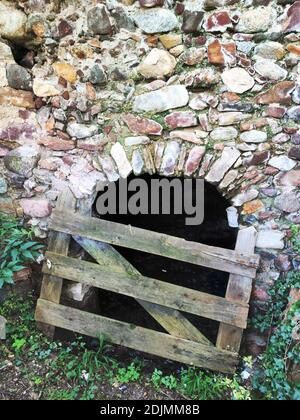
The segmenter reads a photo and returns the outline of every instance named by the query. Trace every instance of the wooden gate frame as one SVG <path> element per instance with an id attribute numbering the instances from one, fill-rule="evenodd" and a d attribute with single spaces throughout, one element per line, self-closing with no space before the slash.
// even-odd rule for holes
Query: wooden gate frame
<path id="1" fill-rule="evenodd" d="M 69 189 L 60 196 L 51 220 L 51 231 L 46 255 L 47 261 L 42 268 L 44 274 L 40 298 L 36 310 L 36 319 L 44 332 L 50 337 L 54 336 L 55 326 L 81 334 L 98 338 L 101 334 L 112 343 L 177 361 L 183 363 L 226 373 L 233 373 L 237 365 L 243 331 L 247 326 L 247 322 L 252 284 L 259 262 L 259 256 L 254 253 L 256 238 L 256 230 L 252 227 L 239 231 L 235 251 L 204 245 L 163 234 L 87 216 L 83 209 L 76 209 L 76 200 Z M 231 273 L 229 279 L 225 298 L 215 296 L 143 276 L 123 257 L 111 245 L 117 245 Z M 81 283 L 133 297 L 164 329 L 166 334 L 65 306 L 60 304 L 63 279 Z M 181 312 L 189 313 L 221 322 L 215 347 Z M 72 237 L 97 263 L 75 259 L 68 256 L 70 241 Z"/>

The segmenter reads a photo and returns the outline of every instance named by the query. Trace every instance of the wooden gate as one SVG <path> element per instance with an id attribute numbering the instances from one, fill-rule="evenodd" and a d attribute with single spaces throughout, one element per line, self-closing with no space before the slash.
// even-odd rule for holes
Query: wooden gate
<path id="1" fill-rule="evenodd" d="M 252 286 L 252 280 L 255 276 L 259 261 L 259 256 L 254 254 L 256 232 L 254 228 L 247 228 L 239 232 L 235 251 L 201 244 L 155 232 L 94 218 L 77 208 L 72 194 L 69 190 L 61 196 L 52 217 L 50 239 L 43 271 L 44 275 L 40 299 L 37 304 L 36 318 L 48 335 L 53 335 L 55 326 L 97 338 L 102 335 L 110 342 L 180 362 L 226 373 L 235 372 L 243 331 L 247 325 L 249 302 Z M 113 245 L 137 250 L 231 273 L 229 279 L 226 296 L 223 298 L 143 276 L 123 257 L 117 252 Z M 166 333 L 159 332 L 69 307 L 60 304 L 63 279 L 85 284 L 135 298 L 140 305 L 162 326 Z M 181 312 L 192 314 L 220 322 L 217 342 L 214 346 Z M 76 259 L 68 256 L 69 247 L 71 236 L 92 257 L 96 263 Z"/>

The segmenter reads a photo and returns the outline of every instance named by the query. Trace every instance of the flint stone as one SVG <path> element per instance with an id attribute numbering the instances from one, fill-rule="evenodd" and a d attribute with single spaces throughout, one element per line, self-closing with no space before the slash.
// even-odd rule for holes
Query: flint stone
<path id="1" fill-rule="evenodd" d="M 42 218 L 50 216 L 52 209 L 51 205 L 49 201 L 45 199 L 39 199 L 33 198 L 35 199 L 24 199 L 20 200 L 20 204 L 23 209 L 25 215 L 32 217 Z"/>
<path id="2" fill-rule="evenodd" d="M 132 167 L 126 155 L 125 151 L 123 147 L 120 143 L 117 142 L 112 146 L 111 151 L 111 155 L 115 162 L 118 168 L 120 176 L 123 178 L 127 178 L 132 171 Z"/>
<path id="3" fill-rule="evenodd" d="M 7 169 L 12 172 L 16 174 L 20 175 L 24 177 L 29 177 L 33 169 L 35 168 L 40 157 L 39 148 L 34 145 L 24 145 L 13 150 L 7 153 L 4 159 L 4 163 Z"/>
<path id="4" fill-rule="evenodd" d="M 300 193 L 298 192 L 292 191 L 290 192 L 284 193 L 276 197 L 274 202 L 274 206 L 280 210 L 285 212 L 288 213 L 292 213 L 296 212 L 300 210 Z"/>
<path id="5" fill-rule="evenodd" d="M 67 128 L 67 132 L 71 137 L 75 137 L 76 138 L 81 139 L 94 136 L 98 133 L 98 127 L 95 125 L 87 125 L 74 122 L 72 122 L 68 124 Z"/>
<path id="6" fill-rule="evenodd" d="M 238 135 L 238 131 L 233 127 L 217 127 L 212 131 L 210 135 L 211 139 L 217 142 L 222 141 L 228 141 L 236 139 Z"/>
<path id="7" fill-rule="evenodd" d="M 31 90 L 31 77 L 28 71 L 23 67 L 17 64 L 8 64 L 6 68 L 6 74 L 8 82 L 8 83 L 11 88 L 24 90 L 29 91 Z"/>
<path id="8" fill-rule="evenodd" d="M 133 108 L 134 112 L 149 112 L 147 111 L 161 112 L 166 111 L 170 109 L 181 107 L 187 105 L 189 100 L 189 96 L 187 90 L 184 86 L 180 85 L 174 85 L 165 87 L 159 90 L 143 94 L 135 98 Z"/>
<path id="9" fill-rule="evenodd" d="M 88 25 L 88 29 L 96 35 L 106 35 L 111 33 L 112 32 L 112 28 L 109 16 L 106 7 L 103 5 L 97 5 L 88 11 L 87 18 Z"/>
<path id="10" fill-rule="evenodd" d="M 219 183 L 224 177 L 224 176 L 228 170 L 232 167 L 239 158 L 241 154 L 240 153 L 236 148 L 232 147 L 225 147 L 221 157 L 213 164 L 211 169 L 206 177 L 206 181 L 213 183 Z"/>
<path id="11" fill-rule="evenodd" d="M 137 26 L 143 31 L 148 34 L 152 34 L 159 33 L 168 32 L 178 27 L 178 21 L 174 13 L 167 9 L 158 8 L 149 9 L 141 10 L 134 15 L 134 20 Z"/>
<path id="12" fill-rule="evenodd" d="M 257 130 L 252 130 L 244 132 L 240 136 L 241 140 L 245 142 L 246 143 L 262 143 L 267 141 L 267 135 L 265 132 Z"/>
<path id="13" fill-rule="evenodd" d="M 237 32 L 248 33 L 248 34 L 252 33 L 263 32 L 267 31 L 274 21 L 277 15 L 276 10 L 273 6 L 269 7 L 258 7 L 251 9 L 242 12 L 240 19 L 235 29 Z"/>
<path id="14" fill-rule="evenodd" d="M 289 171 L 293 169 L 296 165 L 297 163 L 293 160 L 289 158 L 287 156 L 281 155 L 283 156 L 276 156 L 271 159 L 270 158 L 269 165 L 274 167 L 282 171 Z"/>
<path id="15" fill-rule="evenodd" d="M 237 67 L 223 72 L 222 77 L 223 83 L 225 84 L 229 91 L 237 93 L 243 93 L 253 88 L 255 82 L 252 76 L 250 76 L 248 72 L 244 69 L 240 67 Z"/>
<path id="16" fill-rule="evenodd" d="M 254 68 L 256 72 L 265 78 L 271 80 L 275 81 L 279 81 L 284 80 L 287 76 L 288 72 L 284 69 L 278 65 L 273 62 L 272 60 L 264 59 L 260 59 L 254 64 Z"/>
<path id="17" fill-rule="evenodd" d="M 257 248 L 272 249 L 284 249 L 285 244 L 284 243 L 284 238 L 285 236 L 284 232 L 272 230 L 267 230 L 269 231 L 260 231 L 258 234 L 256 245 Z"/>
<path id="18" fill-rule="evenodd" d="M 168 176 L 173 175 L 175 171 L 176 167 L 176 166 L 180 152 L 180 144 L 175 141 L 171 141 L 167 143 L 164 154 L 163 156 L 160 170 L 163 175 Z"/>

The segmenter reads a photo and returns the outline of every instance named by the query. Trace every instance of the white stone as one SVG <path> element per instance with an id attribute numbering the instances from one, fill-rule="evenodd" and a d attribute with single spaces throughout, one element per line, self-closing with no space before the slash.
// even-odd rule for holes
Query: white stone
<path id="1" fill-rule="evenodd" d="M 227 173 L 222 181 L 219 186 L 221 189 L 226 188 L 232 184 L 237 177 L 238 175 L 238 171 L 236 170 L 232 170 Z"/>
<path id="2" fill-rule="evenodd" d="M 177 18 L 174 13 L 170 10 L 161 8 L 154 8 L 152 9 L 142 9 L 136 13 L 133 17 L 137 26 L 143 31 L 148 34 L 168 32 L 174 29 L 178 26 L 178 22 Z"/>
<path id="3" fill-rule="evenodd" d="M 284 155 L 280 156 L 276 156 L 270 159 L 269 164 L 269 165 L 274 167 L 282 171 L 289 171 L 295 167 L 297 163 L 293 160 Z"/>
<path id="4" fill-rule="evenodd" d="M 172 86 L 168 86 L 158 90 L 151 92 L 146 93 L 136 97 L 134 102 L 133 109 L 134 112 L 146 112 L 150 111 L 157 112 L 162 112 L 167 110 L 176 108 L 181 107 L 187 105 L 189 100 L 189 96 L 187 90 L 185 86 L 179 85 L 174 85 Z"/>
<path id="5" fill-rule="evenodd" d="M 141 174 L 144 166 L 144 162 L 140 152 L 139 150 L 135 149 L 133 152 L 132 156 L 131 163 L 133 170 L 133 171 L 136 176 Z"/>
<path id="6" fill-rule="evenodd" d="M 81 139 L 94 136 L 98 133 L 98 127 L 95 125 L 87 125 L 74 122 L 72 122 L 68 124 L 67 128 L 67 132 L 71 137 L 75 137 L 76 138 Z"/>
<path id="7" fill-rule="evenodd" d="M 242 12 L 240 19 L 236 27 L 236 32 L 248 33 L 252 33 L 263 32 L 267 31 L 275 19 L 277 15 L 276 10 L 272 4 L 270 7 L 256 7 Z"/>
<path id="8" fill-rule="evenodd" d="M 248 72 L 242 68 L 238 67 L 234 68 L 226 71 L 222 73 L 222 79 L 224 84 L 225 84 L 229 91 L 237 93 L 243 93 L 249 90 L 254 86 L 255 82 L 252 76 L 250 76 Z"/>
<path id="9" fill-rule="evenodd" d="M 60 91 L 55 84 L 56 84 L 56 82 L 51 80 L 47 80 L 38 78 L 35 78 L 33 82 L 33 91 L 36 96 L 41 97 L 47 97 L 56 96 L 60 94 Z"/>
<path id="10" fill-rule="evenodd" d="M 118 142 L 112 146 L 111 151 L 111 155 L 115 162 L 118 168 L 121 177 L 123 178 L 127 178 L 132 171 L 132 167 L 127 157 L 124 149 L 122 145 Z"/>
<path id="11" fill-rule="evenodd" d="M 228 222 L 229 227 L 236 228 L 240 227 L 239 226 L 238 219 L 238 212 L 236 208 L 232 206 L 226 209 Z"/>
<path id="12" fill-rule="evenodd" d="M 211 169 L 206 177 L 206 181 L 213 183 L 217 183 L 221 181 L 226 173 L 235 163 L 239 158 L 241 154 L 240 153 L 236 148 L 232 147 L 225 147 L 221 157 L 213 164 Z"/>
<path id="13" fill-rule="evenodd" d="M 254 57 L 260 57 L 266 59 L 275 60 L 279 60 L 284 57 L 284 56 L 286 52 L 282 44 L 277 42 L 271 41 L 266 41 L 266 42 L 258 44 L 255 49 L 254 52 Z"/>
<path id="14" fill-rule="evenodd" d="M 262 143 L 266 141 L 267 141 L 267 135 L 265 132 L 257 130 L 251 130 L 245 132 L 240 135 L 241 140 L 245 142 L 246 143 Z"/>
<path id="15" fill-rule="evenodd" d="M 284 249 L 285 244 L 284 243 L 284 239 L 285 235 L 283 232 L 279 231 L 272 230 L 269 230 L 265 231 L 260 231 L 258 234 L 256 245 L 257 248 L 272 249 Z"/>
<path id="16" fill-rule="evenodd" d="M 234 197 L 232 201 L 235 207 L 236 206 L 241 206 L 245 203 L 253 200 L 257 198 L 259 194 L 260 193 L 256 190 L 254 190 L 252 189 L 241 193 Z"/>
<path id="17" fill-rule="evenodd" d="M 233 127 L 217 127 L 211 132 L 210 136 L 212 140 L 217 142 L 220 141 L 228 141 L 236 139 L 238 136 L 238 131 Z"/>
<path id="18" fill-rule="evenodd" d="M 25 33 L 25 26 L 27 19 L 26 15 L 21 10 L 17 10 L 12 4 L 12 6 L 5 2 L 1 1 L 0 6 L 0 37 L 12 40 L 17 40 L 24 37 Z"/>
<path id="19" fill-rule="evenodd" d="M 271 60 L 265 59 L 260 59 L 254 64 L 254 68 L 256 72 L 265 78 L 268 79 L 275 81 L 280 81 L 284 80 L 287 76 L 288 72 L 284 69 L 275 63 Z"/>
<path id="20" fill-rule="evenodd" d="M 156 48 L 151 50 L 151 51 L 144 60 L 138 67 L 137 69 L 144 77 L 149 78 L 158 78 L 156 79 L 162 78 L 165 76 L 170 76 L 173 72 L 176 66 L 176 60 L 171 54 L 164 50 Z"/>
<path id="21" fill-rule="evenodd" d="M 219 114 L 219 125 L 224 126 L 226 126 L 236 124 L 242 121 L 244 121 L 251 118 L 253 116 L 250 114 L 248 114 L 240 112 L 225 112 Z"/>
<path id="22" fill-rule="evenodd" d="M 150 143 L 150 141 L 149 137 L 145 136 L 137 136 L 135 137 L 129 137 L 125 138 L 125 145 L 130 147 L 131 146 L 142 145 Z"/>

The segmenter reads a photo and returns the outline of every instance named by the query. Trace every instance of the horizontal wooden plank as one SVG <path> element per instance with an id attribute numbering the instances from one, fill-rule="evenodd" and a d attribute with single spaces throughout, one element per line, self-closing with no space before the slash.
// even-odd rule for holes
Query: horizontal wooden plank
<path id="1" fill-rule="evenodd" d="M 55 230 L 74 235 L 79 235 L 87 238 L 141 251 L 211 268 L 222 271 L 241 275 L 254 278 L 259 260 L 259 256 L 240 253 L 235 251 L 206 245 L 194 242 L 187 241 L 181 238 L 172 237 L 168 235 L 150 231 L 130 226 L 94 218 L 85 217 L 66 211 L 55 211 L 53 217 L 51 224 L 51 228 Z"/>
<path id="2" fill-rule="evenodd" d="M 242 328 L 246 328 L 247 323 L 248 305 L 227 301 L 226 299 L 183 287 L 153 279 L 139 275 L 130 275 L 126 273 L 114 272 L 112 267 L 108 265 L 100 265 L 47 252 L 46 256 L 51 263 L 51 269 L 45 264 L 42 272 L 86 284 L 147 301 L 151 303 L 156 303 L 168 307 L 228 324 Z"/>
<path id="3" fill-rule="evenodd" d="M 108 318 L 64 306 L 40 299 L 37 304 L 36 317 L 37 321 L 43 322 L 81 334 L 98 338 L 103 335 L 109 342 L 183 363 L 226 373 L 234 373 L 238 360 L 237 354 L 217 349 L 212 346 L 207 346 L 180 338 L 176 338 L 169 335 Z"/>
<path id="4" fill-rule="evenodd" d="M 208 345 L 213 345 L 182 313 L 174 309 L 144 301 L 140 299 L 135 300 L 163 327 L 166 332 L 173 336 L 186 339 Z M 116 249 L 109 244 L 92 240 L 77 236 L 73 236 L 74 240 L 90 255 L 92 256 L 95 261 L 101 265 L 109 265 L 114 272 L 120 272 L 128 274 L 140 274 Z"/>

